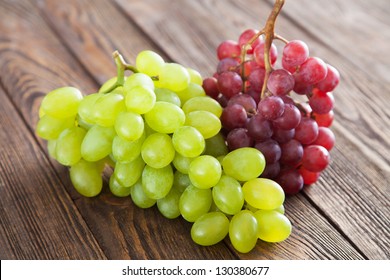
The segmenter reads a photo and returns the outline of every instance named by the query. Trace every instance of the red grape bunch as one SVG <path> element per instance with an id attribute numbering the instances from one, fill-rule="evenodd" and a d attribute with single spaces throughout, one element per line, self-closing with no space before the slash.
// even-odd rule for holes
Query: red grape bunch
<path id="1" fill-rule="evenodd" d="M 330 159 L 329 152 L 335 144 L 335 137 L 330 128 L 334 117 L 333 109 L 334 105 L 333 91 L 339 82 L 340 76 L 337 69 L 315 56 L 310 56 L 307 44 L 300 40 L 289 41 L 275 34 L 273 28 L 276 17 L 268 20 L 265 28 L 260 31 L 252 29 L 245 30 L 236 41 L 226 40 L 217 47 L 217 55 L 219 60 L 215 74 L 203 80 L 203 87 L 207 95 L 217 100 L 224 107 L 221 117 L 222 127 L 229 150 L 233 150 L 243 147 L 255 147 L 263 153 L 266 159 L 266 168 L 260 176 L 277 181 L 283 188 L 286 194 L 297 194 L 304 186 L 315 183 L 324 169 L 328 166 Z M 280 56 L 274 40 L 278 40 L 284 44 L 280 49 Z"/>

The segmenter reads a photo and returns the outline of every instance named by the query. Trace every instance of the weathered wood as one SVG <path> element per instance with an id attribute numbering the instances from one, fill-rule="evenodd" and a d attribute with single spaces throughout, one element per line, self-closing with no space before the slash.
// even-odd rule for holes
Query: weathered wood
<path id="1" fill-rule="evenodd" d="M 305 192 L 310 200 L 321 209 L 322 213 L 368 258 L 388 258 L 389 232 L 389 212 L 388 208 L 389 190 L 389 174 L 390 143 L 388 137 L 390 133 L 390 114 L 387 103 L 389 97 L 387 84 L 377 82 L 341 55 L 350 56 L 352 51 L 341 54 L 328 48 L 313 34 L 306 31 L 303 26 L 298 26 L 283 14 L 277 23 L 277 32 L 282 35 L 288 34 L 287 38 L 307 40 L 314 56 L 319 56 L 337 67 L 342 73 L 342 83 L 335 92 L 336 104 L 336 119 L 334 127 L 336 138 L 340 139 L 332 153 L 334 158 L 332 164 L 325 173 L 318 185 Z M 186 61 L 190 51 L 196 65 L 211 73 L 215 70 L 215 48 L 223 39 L 236 39 L 244 28 L 260 28 L 263 23 L 258 24 L 262 19 L 264 22 L 270 10 L 270 5 L 256 1 L 173 1 L 159 1 L 157 7 L 161 16 L 151 17 L 149 7 L 152 1 L 139 1 L 130 3 L 125 0 L 117 0 L 118 4 L 133 18 L 144 31 L 159 38 L 161 46 L 170 46 L 168 53 L 175 53 L 176 61 Z M 187 23 L 180 24 L 183 35 L 177 37 L 172 22 L 180 22 L 185 19 Z M 206 43 L 204 36 L 209 37 L 208 46 L 201 48 L 194 47 L 190 41 Z M 370 174 L 368 179 L 356 171 L 365 170 Z M 357 174 L 361 176 L 342 177 L 337 174 Z M 360 210 L 352 213 L 342 204 Z M 290 6 L 295 4 L 297 9 L 301 7 L 298 3 L 290 2 Z M 349 197 L 348 193 L 355 193 L 354 200 Z M 210 19 L 214 20 L 212 26 L 206 22 Z M 362 204 L 371 206 L 362 209 Z M 311 8 L 307 2 L 306 10 Z M 324 18 L 322 25 L 327 26 Z M 335 190 L 331 195 L 329 189 Z M 383 234 L 376 234 L 379 230 Z M 352 6 L 354 1 L 349 1 Z M 188 52 L 183 51 L 188 47 Z M 335 182 L 332 178 L 338 178 Z M 214 19 L 225 19 L 219 21 Z"/>
<path id="2" fill-rule="evenodd" d="M 74 205 L 71 199 L 64 189 L 63 185 L 51 167 L 50 163 L 11 103 L 2 89 L 0 88 L 0 174 L 0 259 L 106 259 L 96 240 Z"/>
<path id="3" fill-rule="evenodd" d="M 50 90 L 65 85 L 72 85 L 78 87 L 84 92 L 92 92 L 96 90 L 97 86 L 91 78 L 71 55 L 41 17 L 36 5 L 27 1 L 1 1 L 0 6 L 0 16 L 5 24 L 1 26 L 1 39 L 0 50 L 2 61 L 0 72 L 4 86 L 15 105 L 20 111 L 30 130 L 34 130 L 37 119 L 38 106 L 43 95 Z M 82 197 L 75 192 L 69 180 L 67 168 L 53 162 L 57 174 L 65 187 L 62 191 L 68 191 L 73 198 L 75 204 L 84 220 L 97 240 L 101 249 L 109 259 L 141 259 L 145 258 L 186 259 L 201 259 L 214 258 L 231 259 L 237 257 L 223 244 L 214 247 L 204 248 L 194 246 L 189 236 L 189 226 L 182 220 L 172 222 L 164 218 L 154 210 L 142 210 L 137 208 L 129 202 L 129 198 L 121 199 L 115 199 L 110 195 L 103 194 L 95 198 L 90 199 Z M 68 250 L 77 250 L 68 254 L 76 256 L 78 251 L 83 247 L 76 248 L 68 246 Z M 115 14 L 105 20 L 109 21 L 115 19 L 119 14 Z M 43 168 L 33 172 L 49 173 Z M 23 232 L 26 243 L 30 238 Z M 164 234 L 158 231 L 164 227 Z M 54 177 L 52 170 L 49 174 Z M 115 200 L 115 207 L 111 204 Z M 169 243 L 166 236 L 170 236 Z"/>

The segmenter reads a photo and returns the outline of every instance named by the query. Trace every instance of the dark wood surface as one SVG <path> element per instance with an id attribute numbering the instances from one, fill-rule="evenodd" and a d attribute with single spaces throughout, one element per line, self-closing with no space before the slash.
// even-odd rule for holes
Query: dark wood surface
<path id="1" fill-rule="evenodd" d="M 96 198 L 82 198 L 71 186 L 67 169 L 49 158 L 45 143 L 35 135 L 39 104 L 45 94 L 55 88 L 69 85 L 77 87 L 85 93 L 95 92 L 101 83 L 116 74 L 111 54 L 117 48 L 128 61 L 134 62 L 136 54 L 143 49 L 153 49 L 169 61 L 174 61 L 199 70 L 203 76 L 210 76 L 215 69 L 217 61 L 215 50 L 220 41 L 237 38 L 245 28 L 260 28 L 264 23 L 274 1 L 238 0 L 231 1 L 193 0 L 74 0 L 66 1 L 44 0 L 1 0 L 0 8 L 0 259 L 390 259 L 390 230 L 389 203 L 390 167 L 390 6 L 388 0 L 365 1 L 361 0 L 331 1 L 288 0 L 277 23 L 277 32 L 288 39 L 302 39 L 308 43 L 312 55 L 321 57 L 341 71 L 342 82 L 335 92 L 335 121 L 332 128 L 336 135 L 336 146 L 331 152 L 332 162 L 317 184 L 286 200 L 286 214 L 293 223 L 293 232 L 289 239 L 279 244 L 270 244 L 259 241 L 254 250 L 247 254 L 238 254 L 227 240 L 211 247 L 202 247 L 193 243 L 189 233 L 191 225 L 180 218 L 173 220 L 164 219 L 155 208 L 145 210 L 135 207 L 129 198 L 115 198 L 106 190 Z"/>

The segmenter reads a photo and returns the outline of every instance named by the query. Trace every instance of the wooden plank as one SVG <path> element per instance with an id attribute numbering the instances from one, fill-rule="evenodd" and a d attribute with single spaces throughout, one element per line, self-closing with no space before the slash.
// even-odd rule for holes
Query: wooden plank
<path id="1" fill-rule="evenodd" d="M 313 213 L 315 221 L 320 221 L 316 226 L 326 228 L 326 232 L 331 232 L 330 237 L 338 241 L 334 244 L 339 247 L 339 253 L 335 255 L 332 250 L 328 250 L 329 246 L 325 246 L 319 243 L 317 247 L 305 246 L 300 240 L 299 236 L 310 236 L 305 234 L 307 227 L 313 226 L 309 223 L 295 234 L 291 237 L 292 243 L 287 242 L 283 244 L 275 245 L 273 250 L 268 250 L 269 246 L 264 243 L 260 244 L 258 251 L 250 255 L 252 258 L 262 258 L 265 256 L 278 259 L 283 258 L 350 258 L 357 259 L 363 257 L 344 240 L 336 232 L 332 231 L 332 226 L 325 222 L 316 211 L 312 211 L 308 202 L 304 198 L 300 198 L 303 202 L 301 204 L 304 210 Z M 94 33 L 91 29 L 93 25 L 84 20 L 84 22 L 76 21 L 69 23 L 65 20 L 71 16 L 64 13 L 55 12 L 58 10 L 71 11 L 76 9 L 71 5 L 79 5 L 77 10 L 82 11 L 87 7 L 82 4 L 68 2 L 70 7 L 62 7 L 54 2 L 48 2 L 43 11 L 59 34 L 68 34 L 62 38 L 79 58 L 81 62 L 87 66 L 88 62 L 83 52 L 86 48 L 86 43 L 78 38 L 85 36 L 76 36 L 75 30 L 81 30 L 87 34 Z M 155 42 L 163 47 L 165 52 L 181 63 L 192 64 L 194 61 L 180 55 L 175 54 L 174 47 L 181 44 L 177 42 L 174 46 L 165 42 L 165 36 L 159 35 L 156 30 L 153 33 L 160 39 Z M 88 14 L 92 21 L 98 12 L 104 10 L 106 17 L 103 17 L 100 13 L 100 19 L 111 18 L 117 18 L 121 23 L 121 14 L 114 11 L 110 11 L 108 7 L 98 1 L 97 4 L 90 8 Z M 135 13 L 140 13 L 138 9 L 144 4 L 144 10 L 148 8 L 148 3 L 137 2 L 128 3 L 128 8 Z M 107 40 L 115 41 L 118 47 L 125 49 L 126 41 L 121 37 L 115 37 L 114 36 L 104 38 Z M 155 9 L 160 10 L 156 17 L 162 19 L 166 16 L 165 11 L 160 9 L 158 5 L 165 2 L 158 1 L 153 3 Z M 126 32 L 133 33 L 133 28 L 131 24 L 124 26 L 120 25 Z M 95 44 L 95 49 L 90 52 L 94 53 L 104 53 L 105 50 Z M 172 25 L 176 25 L 189 24 L 179 20 L 176 22 L 172 20 Z M 301 250 L 296 250 L 295 243 L 301 243 Z M 298 221 L 300 212 L 290 214 L 295 216 Z M 100 30 L 100 33 L 109 34 L 108 30 Z M 144 12 L 139 16 L 151 16 Z M 168 32 L 177 36 L 178 32 Z M 195 40 L 201 41 L 201 39 L 194 36 Z M 59 15 L 64 20 L 58 21 Z M 204 58 L 198 55 L 199 61 Z M 103 23 L 100 28 L 105 28 Z M 186 33 L 180 36 L 181 39 Z M 144 48 L 148 48 L 148 44 Z M 268 251 L 268 254 L 263 253 Z"/>
<path id="2" fill-rule="evenodd" d="M 94 81 L 96 77 L 92 78 L 68 51 L 42 18 L 35 3 L 28 1 L 9 1 L 0 2 L 0 15 L 3 23 L 0 27 L 1 40 L 0 51 L 2 59 L 0 70 L 1 80 L 12 101 L 21 113 L 30 130 L 34 130 L 36 124 L 39 104 L 44 94 L 57 87 L 68 85 L 76 86 L 86 93 L 96 91 L 97 85 Z M 181 219 L 172 222 L 162 217 L 155 209 L 143 210 L 136 208 L 127 198 L 121 199 L 108 195 L 107 185 L 103 194 L 95 198 L 90 199 L 82 197 L 76 193 L 70 183 L 67 169 L 53 162 L 54 167 L 59 179 L 63 182 L 58 197 L 67 191 L 73 196 L 74 202 L 105 255 L 110 259 L 156 259 L 160 258 L 171 259 L 229 259 L 236 258 L 225 245 L 221 244 L 215 247 L 203 248 L 194 245 L 189 236 L 189 225 Z M 85 250 L 83 246 L 74 246 L 68 245 L 67 250 L 76 250 L 68 255 L 77 255 L 77 252 Z M 110 22 L 116 19 L 120 14 L 106 14 L 104 22 Z M 45 168 L 37 169 L 33 172 L 47 172 Z M 53 249 L 54 244 L 47 243 L 48 250 Z M 84 11 L 80 18 L 85 18 L 89 11 Z M 28 252 L 23 252 L 22 257 L 29 258 Z M 21 232 L 29 241 L 28 232 Z M 39 159 L 31 162 L 39 166 Z M 108 79 L 108 71 L 104 77 Z M 22 140 L 27 144 L 31 141 Z M 159 233 L 163 228 L 165 233 Z M 100 60 L 98 55 L 95 59 Z M 43 145 L 43 141 L 38 142 Z"/>
<path id="3" fill-rule="evenodd" d="M 87 226 L 55 173 L 46 157 L 2 89 L 0 88 L 0 190 L 0 249 L 0 259 L 102 259 L 106 258 L 93 235 Z"/>
<path id="4" fill-rule="evenodd" d="M 390 142 L 386 135 L 390 135 L 389 109 L 385 105 L 389 97 L 387 84 L 372 80 L 366 73 L 350 63 L 343 57 L 323 45 L 317 38 L 296 26 L 282 15 L 278 22 L 277 32 L 283 35 L 288 34 L 287 38 L 300 38 L 308 42 L 313 54 L 325 58 L 342 72 L 343 80 L 336 92 L 336 120 L 334 130 L 339 141 L 333 153 L 333 163 L 325 173 L 317 189 L 313 188 L 306 192 L 307 196 L 336 227 L 340 228 L 345 238 L 349 239 L 369 258 L 389 258 L 388 251 L 383 249 L 389 244 L 389 222 L 388 201 Z M 255 1 L 158 1 L 152 5 L 159 10 L 159 16 L 153 17 L 150 13 L 151 1 L 134 1 L 118 0 L 116 1 L 144 31 L 158 38 L 160 46 L 169 46 L 167 52 L 179 62 L 187 61 L 190 55 L 190 61 L 207 73 L 214 72 L 216 59 L 214 51 L 217 45 L 224 39 L 236 39 L 243 29 L 253 27 L 261 18 L 265 20 L 270 10 L 269 5 Z M 365 176 L 343 177 L 339 174 L 357 174 L 356 170 L 366 170 Z M 177 36 L 176 22 L 180 22 L 181 35 Z M 194 42 L 201 42 L 207 45 L 200 48 Z M 358 209 L 354 213 L 347 209 L 347 204 L 349 208 Z M 354 193 L 353 201 L 347 193 Z M 370 208 L 362 208 L 361 204 L 370 206 Z M 337 181 L 327 178 L 333 176 Z M 305 7 L 310 10 L 309 2 Z M 329 194 L 329 188 L 335 191 Z M 357 45 L 356 52 L 360 52 Z"/>

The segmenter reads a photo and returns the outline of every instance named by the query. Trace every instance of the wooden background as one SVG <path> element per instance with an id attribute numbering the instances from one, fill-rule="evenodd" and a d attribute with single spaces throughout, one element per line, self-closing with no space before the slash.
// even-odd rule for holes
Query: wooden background
<path id="1" fill-rule="evenodd" d="M 180 218 L 173 220 L 164 219 L 155 208 L 144 210 L 135 207 L 129 199 L 115 198 L 106 191 L 94 199 L 84 198 L 74 191 L 68 177 L 68 170 L 50 159 L 47 154 L 44 141 L 37 138 L 34 132 L 38 117 L 38 107 L 43 96 L 52 89 L 68 85 L 78 87 L 85 93 L 95 92 L 101 83 L 116 74 L 111 54 L 117 48 L 128 61 L 134 62 L 137 52 L 146 49 L 155 50 L 166 58 L 197 69 L 206 77 L 215 71 L 217 61 L 215 51 L 218 44 L 225 39 L 236 39 L 245 28 L 261 28 L 272 6 L 272 0 L 117 0 L 113 1 L 93 0 L 0 0 L 0 259 L 390 259 L 390 225 L 389 211 L 390 159 L 390 2 L 386 0 L 332 0 L 326 1 L 288 0 L 277 23 L 277 32 L 288 39 L 302 39 L 308 43 L 312 55 L 318 56 L 338 68 L 342 76 L 342 82 L 334 94 L 336 100 L 335 121 L 332 127 L 337 139 L 336 146 L 331 152 L 332 162 L 318 183 L 286 201 L 286 214 L 293 223 L 293 233 L 287 241 L 277 244 L 269 244 L 259 241 L 255 249 L 247 254 L 238 254 L 227 240 L 211 247 L 200 247 L 192 242 L 189 233 L 191 225 Z"/>

